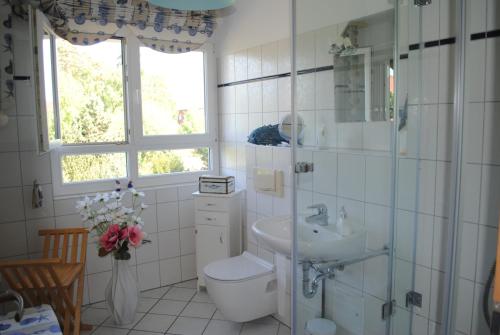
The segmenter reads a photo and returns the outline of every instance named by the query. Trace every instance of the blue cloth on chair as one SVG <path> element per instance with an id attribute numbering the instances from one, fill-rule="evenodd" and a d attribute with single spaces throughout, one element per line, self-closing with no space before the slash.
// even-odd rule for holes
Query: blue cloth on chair
<path id="1" fill-rule="evenodd" d="M 8 315 L 6 320 L 0 320 L 0 335 L 61 335 L 62 333 L 56 316 L 52 309 L 49 305 L 42 305 L 37 307 L 29 308 L 24 311 L 24 315 L 20 322 L 16 322 L 13 315 Z"/>

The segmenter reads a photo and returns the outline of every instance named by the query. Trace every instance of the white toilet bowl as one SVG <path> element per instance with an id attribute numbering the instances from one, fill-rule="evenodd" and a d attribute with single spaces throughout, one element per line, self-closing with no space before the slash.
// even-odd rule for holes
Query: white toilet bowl
<path id="1" fill-rule="evenodd" d="M 277 312 L 277 288 L 276 275 L 273 265 L 245 251 L 242 255 L 213 262 L 207 265 L 204 269 L 205 284 L 209 295 L 221 313 L 227 320 L 237 322 L 244 322 L 260 318 Z"/>

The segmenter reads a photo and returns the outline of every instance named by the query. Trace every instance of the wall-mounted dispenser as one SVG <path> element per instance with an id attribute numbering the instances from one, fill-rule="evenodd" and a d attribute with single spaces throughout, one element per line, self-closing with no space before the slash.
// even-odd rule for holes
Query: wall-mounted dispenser
<path id="1" fill-rule="evenodd" d="M 283 171 L 279 170 L 260 168 L 253 168 L 254 182 L 254 187 L 256 192 L 262 193 L 275 196 L 283 197 L 284 193 L 284 176 Z"/>

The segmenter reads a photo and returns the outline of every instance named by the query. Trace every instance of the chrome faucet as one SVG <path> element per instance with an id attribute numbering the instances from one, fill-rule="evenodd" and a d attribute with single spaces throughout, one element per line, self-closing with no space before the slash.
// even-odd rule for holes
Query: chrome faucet
<path id="1" fill-rule="evenodd" d="M 327 206 L 324 204 L 315 204 L 311 206 L 306 207 L 309 209 L 317 209 L 317 214 L 314 214 L 306 217 L 305 220 L 308 223 L 315 223 L 321 226 L 327 226 L 328 224 L 328 217 L 329 219 Z"/>

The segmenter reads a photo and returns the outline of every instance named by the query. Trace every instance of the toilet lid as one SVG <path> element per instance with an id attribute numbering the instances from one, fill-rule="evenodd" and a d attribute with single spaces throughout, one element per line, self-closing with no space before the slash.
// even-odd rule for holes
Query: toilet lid
<path id="1" fill-rule="evenodd" d="M 216 280 L 227 281 L 233 281 L 246 280 L 262 276 L 271 273 L 274 269 L 275 266 L 245 251 L 242 255 L 221 260 L 208 264 L 204 269 L 204 274 L 207 276 Z"/>

